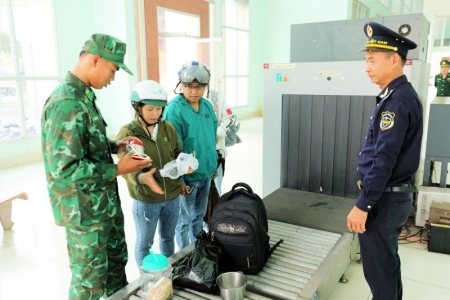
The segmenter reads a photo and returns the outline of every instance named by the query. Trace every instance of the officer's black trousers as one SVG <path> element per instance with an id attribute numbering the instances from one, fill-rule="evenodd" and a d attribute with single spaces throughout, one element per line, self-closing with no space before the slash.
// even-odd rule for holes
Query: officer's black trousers
<path id="1" fill-rule="evenodd" d="M 373 300 L 389 300 L 402 299 L 402 286 L 400 265 L 400 259 L 398 253 L 398 237 L 401 232 L 403 226 L 406 222 L 411 211 L 412 203 L 413 199 L 412 194 L 402 193 L 383 193 L 382 197 L 380 198 L 369 213 L 366 223 L 366 232 L 359 234 L 360 250 L 365 278 L 369 285 L 373 296 Z"/>

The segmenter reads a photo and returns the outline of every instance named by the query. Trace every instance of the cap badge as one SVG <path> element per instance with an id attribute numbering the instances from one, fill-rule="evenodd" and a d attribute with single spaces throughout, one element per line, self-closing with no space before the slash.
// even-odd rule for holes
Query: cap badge
<path id="1" fill-rule="evenodd" d="M 367 36 L 370 38 L 372 37 L 373 33 L 373 31 L 370 25 L 367 25 L 366 32 L 367 32 Z"/>

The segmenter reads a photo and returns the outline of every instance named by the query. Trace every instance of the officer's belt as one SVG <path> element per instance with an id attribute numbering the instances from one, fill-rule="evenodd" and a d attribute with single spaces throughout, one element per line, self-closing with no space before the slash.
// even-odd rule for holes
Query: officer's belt
<path id="1" fill-rule="evenodd" d="M 408 184 L 403 184 L 399 186 L 385 187 L 384 192 L 401 193 L 412 193 L 417 192 L 417 188 Z M 362 182 L 359 180 L 357 183 L 358 189 L 362 190 L 363 186 Z"/>

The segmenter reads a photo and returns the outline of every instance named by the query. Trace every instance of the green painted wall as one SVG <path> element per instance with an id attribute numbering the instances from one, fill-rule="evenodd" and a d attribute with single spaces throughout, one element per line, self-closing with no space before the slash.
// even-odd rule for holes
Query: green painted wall
<path id="1" fill-rule="evenodd" d="M 282 63 L 289 62 L 290 56 L 290 33 L 291 25 L 295 24 L 342 20 L 347 19 L 350 1 L 346 0 L 249 0 L 250 8 L 250 103 L 248 107 L 239 108 L 234 110 L 237 115 L 242 114 L 250 114 L 261 109 L 262 105 L 263 77 L 263 63 Z"/>

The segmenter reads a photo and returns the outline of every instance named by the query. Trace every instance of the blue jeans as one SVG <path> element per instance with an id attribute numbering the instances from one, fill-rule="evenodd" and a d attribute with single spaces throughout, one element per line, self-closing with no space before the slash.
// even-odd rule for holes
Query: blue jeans
<path id="1" fill-rule="evenodd" d="M 413 196 L 411 193 L 383 193 L 382 197 L 376 203 L 368 214 L 365 226 L 367 231 L 359 235 L 360 250 L 365 278 L 369 285 L 373 296 L 373 300 L 398 300 L 402 299 L 401 263 L 398 253 L 398 237 L 401 232 L 403 226 L 406 222 L 411 211 Z"/>
<path id="2" fill-rule="evenodd" d="M 211 182 L 211 178 L 196 181 L 186 182 L 187 185 L 196 186 L 195 190 L 188 196 L 181 196 L 180 207 L 180 214 L 178 219 L 178 223 L 176 227 L 176 240 L 180 250 L 196 240 L 196 236 L 203 230 L 203 219 L 206 213 L 209 193 Z"/>
<path id="3" fill-rule="evenodd" d="M 167 257 L 168 257 L 174 254 L 175 246 L 174 241 L 175 229 L 178 219 L 180 207 L 180 202 L 181 194 L 174 199 L 162 202 L 154 203 L 147 203 L 138 200 L 134 200 L 132 210 L 136 231 L 136 242 L 135 251 L 136 263 L 140 269 L 144 257 L 149 254 L 149 249 L 152 247 L 157 225 L 160 239 L 159 247 L 160 249 L 160 253 Z"/>

